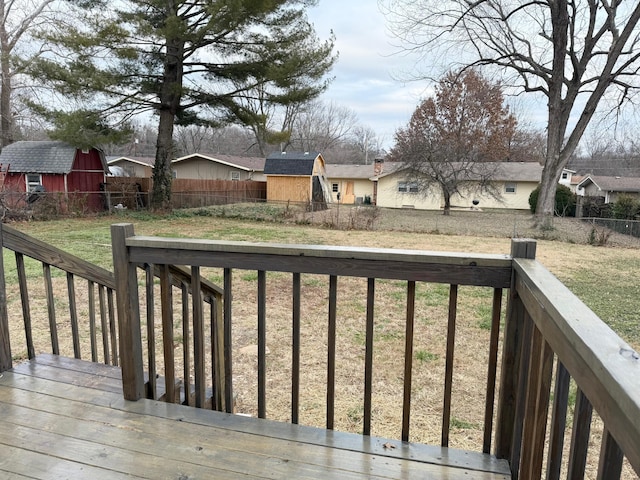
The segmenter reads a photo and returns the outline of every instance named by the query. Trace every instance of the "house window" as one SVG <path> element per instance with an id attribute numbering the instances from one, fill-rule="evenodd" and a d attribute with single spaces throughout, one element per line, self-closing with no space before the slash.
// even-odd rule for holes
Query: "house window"
<path id="1" fill-rule="evenodd" d="M 176 170 L 172 170 L 172 178 L 175 179 L 177 178 L 177 172 Z"/>
<path id="2" fill-rule="evenodd" d="M 516 183 L 506 183 L 505 186 L 505 193 L 516 193 Z"/>
<path id="3" fill-rule="evenodd" d="M 332 192 L 334 193 L 339 192 L 339 184 L 337 183 L 332 183 Z"/>
<path id="4" fill-rule="evenodd" d="M 40 174 L 27 174 L 26 179 L 26 184 L 27 192 L 34 192 L 38 187 L 42 186 L 42 178 Z"/>
<path id="5" fill-rule="evenodd" d="M 570 177 L 569 176 L 568 172 L 562 172 L 562 177 L 560 177 L 564 180 L 566 180 Z"/>
<path id="6" fill-rule="evenodd" d="M 235 171 L 232 171 L 231 174 L 231 180 L 234 181 L 239 181 L 240 179 L 240 173 Z"/>
<path id="7" fill-rule="evenodd" d="M 415 182 L 408 182 L 404 181 L 402 182 L 398 182 L 398 192 L 403 193 L 417 193 L 418 191 L 418 184 Z"/>

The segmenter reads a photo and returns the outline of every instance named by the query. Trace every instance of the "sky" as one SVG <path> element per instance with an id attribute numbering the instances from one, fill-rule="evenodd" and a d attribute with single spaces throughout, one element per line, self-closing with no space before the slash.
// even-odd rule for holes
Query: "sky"
<path id="1" fill-rule="evenodd" d="M 318 6 L 308 9 L 308 16 L 320 39 L 328 39 L 332 30 L 336 37 L 335 45 L 339 58 L 332 71 L 333 81 L 321 98 L 325 102 L 347 107 L 356 113 L 360 124 L 374 129 L 386 149 L 393 145 L 393 135 L 398 128 L 406 126 L 412 113 L 425 94 L 426 83 L 416 82 L 404 83 L 396 79 L 411 66 L 412 59 L 393 53 L 397 51 L 387 31 L 384 16 L 379 10 L 377 0 L 319 0 Z"/>

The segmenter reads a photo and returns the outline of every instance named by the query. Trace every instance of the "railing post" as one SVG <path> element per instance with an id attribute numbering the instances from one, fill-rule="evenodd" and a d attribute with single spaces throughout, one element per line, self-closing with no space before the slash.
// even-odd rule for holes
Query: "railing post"
<path id="1" fill-rule="evenodd" d="M 122 372 L 123 392 L 126 400 L 137 400 L 144 396 L 144 385 L 143 370 L 142 347 L 136 265 L 130 263 L 126 242 L 126 238 L 134 236 L 133 224 L 115 224 L 111 227 L 113 262 L 116 287 L 116 295 L 120 352 L 120 363 Z"/>
<path id="2" fill-rule="evenodd" d="M 515 290 L 515 274 L 512 272 L 511 286 L 507 308 L 507 313 L 503 347 L 503 354 L 496 428 L 495 455 L 499 458 L 510 458 L 512 448 L 516 418 L 516 410 L 519 365 L 523 348 L 523 339 L 525 316 L 525 309 Z M 523 258 L 534 259 L 536 251 L 536 241 L 529 239 L 513 239 L 511 245 L 511 258 Z M 519 466 L 511 465 L 512 471 Z"/>
<path id="3" fill-rule="evenodd" d="M 4 270 L 3 254 L 4 250 L 3 229 L 3 225 L 0 221 L 0 372 L 8 370 L 12 368 L 12 359 L 9 330 L 7 306 L 6 289 Z"/>

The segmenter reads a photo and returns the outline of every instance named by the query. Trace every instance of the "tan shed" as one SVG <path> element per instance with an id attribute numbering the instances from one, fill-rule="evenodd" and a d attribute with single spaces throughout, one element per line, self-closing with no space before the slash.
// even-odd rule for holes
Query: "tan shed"
<path id="1" fill-rule="evenodd" d="M 315 207 L 324 206 L 332 201 L 328 182 L 326 177 L 325 162 L 321 154 L 317 152 L 282 152 L 270 154 L 265 161 L 264 173 L 267 179 L 267 201 L 293 202 L 300 203 L 312 203 Z"/>

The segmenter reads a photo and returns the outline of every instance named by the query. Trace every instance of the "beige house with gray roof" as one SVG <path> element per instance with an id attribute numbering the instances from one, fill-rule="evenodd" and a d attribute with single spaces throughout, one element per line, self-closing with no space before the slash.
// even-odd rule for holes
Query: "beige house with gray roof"
<path id="1" fill-rule="evenodd" d="M 531 193 L 538 185 L 541 179 L 542 166 L 534 162 L 501 162 L 497 164 L 491 164 L 495 169 L 493 180 L 494 190 L 500 194 L 496 197 L 480 190 L 478 181 L 471 178 L 462 186 L 463 195 L 454 195 L 451 200 L 452 208 L 508 209 L 529 210 L 528 200 Z M 421 191 L 420 183 L 408 176 L 406 168 L 399 164 L 385 164 L 381 174 L 371 179 L 378 183 L 375 189 L 376 206 L 392 208 L 410 208 L 432 210 L 438 210 L 444 208 L 444 199 L 439 185 L 434 183 L 429 186 L 429 191 Z M 477 206 L 472 202 L 477 200 Z"/>
<path id="2" fill-rule="evenodd" d="M 264 172 L 265 158 L 253 157 L 245 157 L 228 155 L 195 153 L 175 159 L 171 162 L 171 166 L 174 173 L 174 178 L 185 179 L 216 180 L 242 180 L 267 181 Z"/>
<path id="3" fill-rule="evenodd" d="M 636 177 L 606 176 L 597 176 L 589 174 L 578 184 L 578 188 L 582 188 L 584 192 L 584 196 L 591 197 L 604 197 L 604 204 L 611 203 L 615 203 L 620 195 L 629 195 L 635 197 L 640 197 L 640 178 Z"/>
<path id="4" fill-rule="evenodd" d="M 367 198 L 372 199 L 374 184 L 371 179 L 374 173 L 374 165 L 332 164 L 326 164 L 326 175 L 331 189 L 331 193 L 333 202 L 338 202 L 342 204 L 364 204 Z"/>

